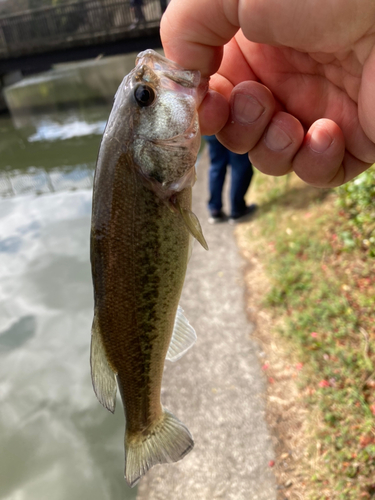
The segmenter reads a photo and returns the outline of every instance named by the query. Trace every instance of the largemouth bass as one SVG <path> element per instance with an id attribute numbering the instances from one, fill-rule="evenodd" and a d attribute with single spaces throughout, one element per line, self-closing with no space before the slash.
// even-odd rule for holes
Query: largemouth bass
<path id="1" fill-rule="evenodd" d="M 193 236 L 207 249 L 198 219 L 191 211 L 191 193 L 195 178 L 195 163 L 200 144 L 200 135 L 196 110 L 200 77 L 199 72 L 185 70 L 150 49 L 139 54 L 134 69 L 125 77 L 116 94 L 113 107 L 102 139 L 95 173 L 91 233 L 91 259 L 95 305 L 91 344 L 91 371 L 94 390 L 100 402 L 114 413 L 117 385 L 120 391 L 125 413 L 125 478 L 131 487 L 155 464 L 178 461 L 188 453 L 194 445 L 192 437 L 186 426 L 160 404 L 160 393 L 165 358 L 176 360 L 194 343 L 197 335 L 178 304 L 183 284 Z"/>

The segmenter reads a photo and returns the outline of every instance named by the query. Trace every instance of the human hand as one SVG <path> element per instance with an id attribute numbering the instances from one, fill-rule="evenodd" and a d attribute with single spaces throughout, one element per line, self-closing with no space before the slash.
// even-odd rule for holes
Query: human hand
<path id="1" fill-rule="evenodd" d="M 161 36 L 166 56 L 188 69 L 199 69 L 204 77 L 212 76 L 209 90 L 199 109 L 202 134 L 215 134 L 226 147 L 238 153 L 248 152 L 253 165 L 262 172 L 272 175 L 283 175 L 293 170 L 305 182 L 322 187 L 331 187 L 343 184 L 368 168 L 375 160 L 375 0 L 306 0 L 299 2 L 287 0 L 172 0 L 163 16 L 161 24 Z"/>

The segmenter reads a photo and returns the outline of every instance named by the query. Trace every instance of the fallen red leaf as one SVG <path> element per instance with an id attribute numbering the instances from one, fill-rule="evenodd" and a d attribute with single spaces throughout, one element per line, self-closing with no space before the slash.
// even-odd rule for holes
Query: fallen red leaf
<path id="1" fill-rule="evenodd" d="M 361 435 L 359 441 L 361 447 L 365 447 L 374 442 L 374 438 L 370 435 Z"/>
<path id="2" fill-rule="evenodd" d="M 318 385 L 323 388 L 324 387 L 329 387 L 330 385 L 329 381 L 325 380 L 321 380 Z"/>

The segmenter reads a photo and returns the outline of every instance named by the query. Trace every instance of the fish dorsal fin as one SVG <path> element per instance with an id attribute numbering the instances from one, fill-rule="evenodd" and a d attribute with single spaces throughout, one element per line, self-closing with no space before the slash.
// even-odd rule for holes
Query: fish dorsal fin
<path id="1" fill-rule="evenodd" d="M 190 324 L 186 318 L 183 313 L 183 309 L 178 305 L 172 336 L 166 358 L 167 359 L 174 362 L 181 358 L 193 345 L 197 338 L 194 328 Z"/>
<path id="2" fill-rule="evenodd" d="M 116 392 L 117 388 L 115 374 L 111 368 L 107 360 L 101 336 L 97 318 L 95 313 L 92 327 L 91 348 L 91 354 L 90 358 L 91 368 L 91 373 L 92 381 L 95 393 L 100 403 L 114 414 L 116 401 Z"/>
<path id="3" fill-rule="evenodd" d="M 193 212 L 188 209 L 181 207 L 180 203 L 176 199 L 176 205 L 178 209 L 187 228 L 194 238 L 201 244 L 204 249 L 208 250 L 208 246 L 203 234 L 201 226 L 199 221 L 197 217 Z"/>

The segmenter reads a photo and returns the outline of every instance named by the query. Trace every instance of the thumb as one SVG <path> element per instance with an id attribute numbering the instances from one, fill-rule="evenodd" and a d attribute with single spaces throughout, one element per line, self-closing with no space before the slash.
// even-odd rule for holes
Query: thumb
<path id="1" fill-rule="evenodd" d="M 187 69 L 199 70 L 204 78 L 210 76 L 218 71 L 223 55 L 223 47 L 235 34 L 239 28 L 237 12 L 237 2 L 231 2 L 212 0 L 172 0 L 162 18 L 160 29 L 160 34 L 166 57 L 174 61 Z"/>

